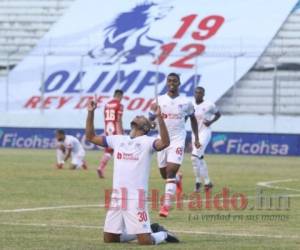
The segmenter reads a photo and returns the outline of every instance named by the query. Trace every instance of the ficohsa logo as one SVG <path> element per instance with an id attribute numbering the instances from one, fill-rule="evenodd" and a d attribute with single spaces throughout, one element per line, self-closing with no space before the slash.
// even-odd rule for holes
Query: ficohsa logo
<path id="1" fill-rule="evenodd" d="M 236 138 L 229 138 L 229 136 L 224 134 L 220 134 L 212 137 L 212 148 L 215 153 L 234 154 L 257 155 L 289 155 L 289 145 L 282 143 L 275 143 L 265 140 L 258 140 L 254 142 L 240 138 L 242 137 Z"/>
<path id="2" fill-rule="evenodd" d="M 212 147 L 214 151 L 214 152 L 219 153 L 219 152 L 225 150 L 222 148 L 223 144 L 224 146 L 227 140 L 227 136 L 223 134 L 219 134 L 221 135 L 217 135 L 212 138 Z"/>

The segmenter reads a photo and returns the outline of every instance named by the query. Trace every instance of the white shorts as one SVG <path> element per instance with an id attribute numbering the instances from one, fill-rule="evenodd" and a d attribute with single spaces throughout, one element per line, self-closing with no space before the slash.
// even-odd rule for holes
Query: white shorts
<path id="1" fill-rule="evenodd" d="M 72 165 L 76 165 L 79 169 L 84 163 L 85 152 L 79 152 L 77 153 L 71 153 L 71 163 Z"/>
<path id="2" fill-rule="evenodd" d="M 201 147 L 197 149 L 194 144 L 194 136 L 192 136 L 192 147 L 193 145 L 192 155 L 197 155 L 195 156 L 202 157 L 204 155 L 205 151 L 206 148 L 211 138 L 211 129 L 204 129 L 199 132 L 199 141 L 201 145 Z"/>
<path id="3" fill-rule="evenodd" d="M 121 199 L 118 200 L 112 200 L 112 207 L 107 212 L 104 227 L 104 232 L 116 234 L 122 234 L 124 231 L 128 234 L 134 234 L 134 235 L 138 234 L 151 233 L 150 219 L 148 211 L 147 204 L 145 204 L 144 208 L 138 208 L 138 200 L 127 200 L 127 208 L 122 208 Z"/>
<path id="4" fill-rule="evenodd" d="M 167 162 L 181 165 L 184 157 L 184 150 L 185 146 L 184 142 L 171 142 L 170 146 L 165 149 L 161 151 L 157 152 L 157 159 L 159 168 L 161 168 L 166 167 L 167 163 Z"/>

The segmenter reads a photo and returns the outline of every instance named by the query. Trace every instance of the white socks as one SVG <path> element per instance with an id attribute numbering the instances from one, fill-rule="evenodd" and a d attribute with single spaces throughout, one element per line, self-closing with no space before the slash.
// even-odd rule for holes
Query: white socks
<path id="1" fill-rule="evenodd" d="M 133 235 L 125 233 L 122 233 L 120 236 L 120 242 L 127 242 L 137 239 L 137 236 L 133 234 Z"/>
<path id="2" fill-rule="evenodd" d="M 204 179 L 204 183 L 205 185 L 209 183 L 210 181 L 208 174 L 208 170 L 207 165 L 204 159 L 199 159 L 200 174 L 203 179 Z"/>
<path id="3" fill-rule="evenodd" d="M 204 183 L 205 185 L 209 183 L 210 181 L 208 173 L 208 170 L 206 162 L 204 159 L 200 159 L 199 157 L 195 156 L 192 155 L 191 159 L 194 172 L 196 181 L 196 183 L 200 183 L 202 182 L 201 179 L 204 179 Z"/>
<path id="4" fill-rule="evenodd" d="M 169 206 L 171 205 L 172 201 L 172 199 L 174 199 L 176 191 L 176 178 L 171 178 L 166 180 L 165 191 L 165 196 L 164 205 Z"/>
<path id="5" fill-rule="evenodd" d="M 151 236 L 155 245 L 159 244 L 163 242 L 164 242 L 167 237 L 167 233 L 163 231 L 159 232 L 153 233 L 151 233 Z M 137 237 L 138 236 L 125 233 L 122 233 L 120 236 L 120 242 L 127 242 L 132 241 L 137 239 Z"/>
<path id="6" fill-rule="evenodd" d="M 152 233 L 151 236 L 156 246 L 157 245 L 161 243 L 164 242 L 167 237 L 167 233 L 163 231 L 160 232 Z"/>
<path id="7" fill-rule="evenodd" d="M 200 167 L 198 163 L 199 160 L 201 160 L 197 157 L 193 155 L 192 155 L 191 159 L 194 173 L 195 177 L 195 182 L 197 183 L 201 183 L 201 178 L 200 178 L 201 176 L 200 171 Z"/>

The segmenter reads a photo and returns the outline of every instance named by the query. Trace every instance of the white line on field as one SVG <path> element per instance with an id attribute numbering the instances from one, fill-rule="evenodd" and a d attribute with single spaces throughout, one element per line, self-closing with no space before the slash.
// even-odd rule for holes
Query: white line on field
<path id="1" fill-rule="evenodd" d="M 58 206 L 40 207 L 28 208 L 24 208 L 5 210 L 0 210 L 0 213 L 16 213 L 29 212 L 42 211 L 51 210 L 68 209 L 87 208 L 103 208 L 106 206 L 103 204 L 87 204 L 83 205 L 70 205 Z M 285 195 L 278 195 L 278 197 L 296 197 L 294 198 L 300 197 L 300 194 L 287 194 Z M 253 200 L 257 198 L 256 196 L 248 196 L 247 199 L 249 200 Z M 183 200 L 183 203 L 187 203 L 192 202 L 191 200 Z M 207 200 L 208 199 L 202 199 L 202 202 L 206 202 Z M 214 201 L 213 198 L 211 199 L 209 199 L 209 201 L 213 202 Z M 222 201 L 225 199 L 221 198 L 218 200 Z M 148 202 L 148 205 L 152 204 L 150 203 L 152 202 Z M 273 198 L 277 196 L 272 196 Z M 238 200 L 241 198 L 237 198 Z"/>
<path id="2" fill-rule="evenodd" d="M 218 232 L 198 231 L 180 230 L 174 229 L 170 229 L 171 232 L 182 234 L 187 234 L 208 235 L 224 236 L 229 237 L 261 237 L 265 238 L 282 239 L 300 239 L 300 235 L 273 235 L 261 234 L 241 233 L 226 233 Z M 103 227 L 102 226 L 90 225 L 80 225 L 64 224 L 66 225 L 59 224 L 31 223 L 7 223 L 3 222 L 5 223 L 0 223 L 0 225 L 17 226 L 23 226 L 44 227 L 49 227 L 66 228 L 70 228 L 89 229 L 103 229 Z"/>
<path id="3" fill-rule="evenodd" d="M 103 208 L 105 204 L 86 204 L 82 205 L 70 205 L 54 206 L 44 207 L 24 208 L 5 210 L 0 210 L 0 213 L 13 213 L 30 212 L 48 210 L 68 209 L 85 208 L 93 207 L 98 208 L 96 207 Z M 265 187 L 268 188 L 284 190 L 291 191 L 295 191 L 300 192 L 300 190 L 283 187 L 276 186 L 272 185 L 275 183 L 290 182 L 297 181 L 299 180 L 291 179 L 287 179 L 285 180 L 276 180 L 256 183 L 257 186 Z M 278 197 L 300 197 L 300 194 L 288 194 L 286 195 L 278 195 Z M 255 196 L 248 196 L 247 198 L 248 200 L 258 198 Z M 183 203 L 187 203 L 191 201 L 189 200 L 184 200 Z M 207 201 L 207 199 L 202 199 L 203 203 Z M 209 200 L 213 201 L 213 198 Z M 220 198 L 221 201 L 224 198 Z M 148 203 L 151 204 L 151 202 Z"/>
<path id="4" fill-rule="evenodd" d="M 104 207 L 104 205 L 102 204 L 86 204 L 84 205 L 71 205 L 55 206 L 43 207 L 27 208 L 23 208 L 7 210 L 0 210 L 0 213 L 13 213 L 26 212 L 37 211 L 50 210 L 67 209 L 80 208 L 97 207 Z"/>
<path id="5" fill-rule="evenodd" d="M 288 188 L 286 187 L 276 186 L 272 184 L 280 183 L 289 182 L 294 182 L 299 180 L 291 179 L 286 179 L 284 180 L 275 180 L 271 181 L 259 182 L 255 185 L 259 186 L 264 187 L 272 189 L 277 189 L 282 190 L 293 191 L 300 192 L 300 190 L 298 189 Z"/>

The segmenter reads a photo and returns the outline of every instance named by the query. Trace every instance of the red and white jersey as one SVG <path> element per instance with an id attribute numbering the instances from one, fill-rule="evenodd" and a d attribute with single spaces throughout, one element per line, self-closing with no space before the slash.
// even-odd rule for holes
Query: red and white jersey
<path id="1" fill-rule="evenodd" d="M 112 135 L 119 134 L 122 132 L 117 130 L 119 130 L 117 123 L 121 120 L 123 112 L 123 106 L 120 102 L 120 101 L 116 99 L 112 99 L 107 103 L 105 104 L 104 111 L 105 132 L 106 135 Z"/>
<path id="2" fill-rule="evenodd" d="M 84 154 L 85 151 L 83 147 L 77 138 L 71 135 L 66 135 L 63 144 L 66 149 L 71 149 L 71 153 L 74 154 Z"/>
<path id="3" fill-rule="evenodd" d="M 205 129 L 211 129 L 207 127 L 202 123 L 206 120 L 209 121 L 210 121 L 214 115 L 214 114 L 218 112 L 218 110 L 216 106 L 213 102 L 207 101 L 206 100 L 199 104 L 196 104 L 194 100 L 194 102 L 195 116 L 197 120 L 198 126 L 198 131 L 200 132 Z"/>
<path id="4" fill-rule="evenodd" d="M 172 98 L 167 94 L 158 97 L 158 103 L 161 108 L 162 114 L 169 134 L 171 145 L 173 141 L 179 141 L 184 143 L 186 136 L 185 121 L 185 117 L 192 115 L 194 112 L 194 108 L 191 100 L 183 96 L 179 96 Z"/>
<path id="5" fill-rule="evenodd" d="M 114 149 L 114 160 L 113 183 L 113 188 L 117 192 L 112 194 L 115 197 L 121 197 L 121 188 L 126 188 L 128 196 L 135 199 L 138 198 L 139 192 L 138 190 L 142 190 L 144 192 L 148 192 L 148 185 L 151 161 L 151 154 L 155 151 L 154 146 L 154 142 L 156 138 L 149 136 L 145 135 L 132 138 L 127 135 L 114 135 L 110 136 L 106 136 L 106 142 L 107 146 Z"/>

